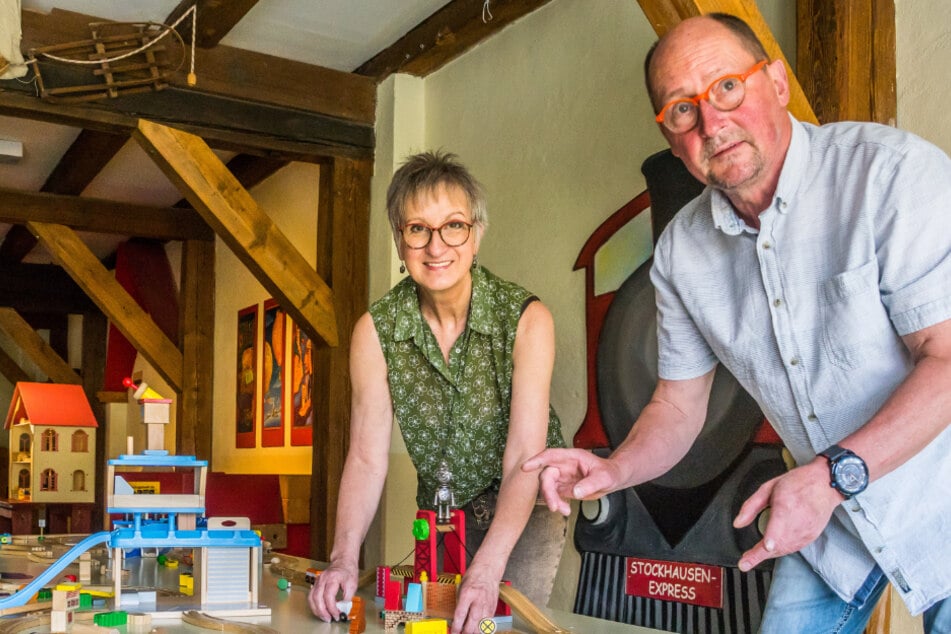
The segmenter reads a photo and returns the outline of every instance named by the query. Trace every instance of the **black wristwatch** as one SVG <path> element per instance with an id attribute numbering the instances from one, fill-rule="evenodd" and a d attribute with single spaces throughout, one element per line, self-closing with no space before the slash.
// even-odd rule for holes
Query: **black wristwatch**
<path id="1" fill-rule="evenodd" d="M 837 445 L 833 445 L 819 453 L 828 459 L 831 479 L 830 485 L 837 490 L 847 499 L 865 490 L 869 480 L 869 474 L 867 466 L 863 460 L 853 452 Z"/>

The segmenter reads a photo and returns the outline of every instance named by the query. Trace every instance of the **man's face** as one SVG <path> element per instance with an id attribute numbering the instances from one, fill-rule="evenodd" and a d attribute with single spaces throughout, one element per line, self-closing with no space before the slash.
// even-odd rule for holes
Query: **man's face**
<path id="1" fill-rule="evenodd" d="M 730 194 L 757 193 L 775 186 L 788 143 L 789 123 L 786 107 L 789 92 L 782 61 L 777 61 L 750 75 L 745 82 L 745 98 L 736 109 L 725 112 L 716 109 L 706 100 L 700 100 L 698 123 L 693 129 L 677 134 L 662 125 L 661 129 L 674 154 L 682 159 L 689 171 L 698 179 Z M 759 62 L 728 29 L 708 18 L 682 22 L 657 49 L 651 67 L 652 83 L 659 107 L 677 98 L 691 98 L 706 91 L 712 82 L 726 75 L 741 75 Z"/>

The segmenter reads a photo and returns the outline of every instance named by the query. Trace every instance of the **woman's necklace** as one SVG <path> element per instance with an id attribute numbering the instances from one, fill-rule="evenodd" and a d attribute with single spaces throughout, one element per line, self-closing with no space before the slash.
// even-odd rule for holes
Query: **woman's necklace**
<path id="1" fill-rule="evenodd" d="M 451 519 L 451 510 L 456 507 L 454 492 L 451 487 L 452 473 L 449 468 L 447 452 L 450 437 L 455 433 L 456 427 L 453 423 L 454 413 L 457 395 L 460 391 L 460 386 L 465 377 L 465 364 L 468 352 L 470 336 L 470 323 L 471 301 L 462 337 L 463 339 L 458 357 L 459 364 L 457 373 L 453 373 L 453 368 L 447 364 L 449 372 L 453 379 L 450 383 L 450 397 L 445 424 L 443 426 L 441 460 L 437 468 L 436 475 L 438 484 L 434 501 L 437 511 L 436 522 L 442 524 L 449 523 Z M 455 346 L 455 342 L 450 349 L 449 359 L 452 360 L 452 351 Z"/>

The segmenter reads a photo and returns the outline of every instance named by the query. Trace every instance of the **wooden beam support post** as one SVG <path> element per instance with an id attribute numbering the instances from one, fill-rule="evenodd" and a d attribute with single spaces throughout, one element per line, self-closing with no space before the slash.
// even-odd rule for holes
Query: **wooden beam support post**
<path id="1" fill-rule="evenodd" d="M 40 336 L 17 312 L 9 308 L 0 308 L 0 330 L 29 358 L 47 375 L 52 382 L 78 385 L 82 383 L 82 379 Z"/>
<path id="2" fill-rule="evenodd" d="M 162 331 L 71 229 L 61 225 L 38 222 L 28 222 L 27 226 L 39 239 L 55 259 L 119 330 L 162 376 L 177 393 L 182 390 L 182 356 L 176 345 L 168 339 Z"/>
<path id="3" fill-rule="evenodd" d="M 178 404 L 176 423 L 176 448 L 178 453 L 195 456 L 199 459 L 210 460 L 212 456 L 213 422 L 213 397 L 215 294 L 215 246 L 213 242 L 187 241 L 183 244 L 181 271 L 181 343 L 183 358 L 183 387 Z"/>
<path id="4" fill-rule="evenodd" d="M 320 182 L 317 269 L 334 289 L 337 321 L 340 331 L 349 333 L 357 320 L 367 309 L 370 184 L 373 171 L 372 162 L 335 159 L 332 164 L 321 166 Z M 351 340 L 346 335 L 335 349 L 319 348 L 315 351 L 314 394 L 314 433 L 311 487 L 311 558 L 328 562 L 333 544 L 336 510 L 344 461 L 349 447 L 350 387 L 349 357 Z"/>
<path id="5" fill-rule="evenodd" d="M 96 459 L 95 477 L 97 482 L 95 497 L 96 506 L 92 514 L 92 531 L 102 530 L 105 504 L 104 493 L 105 489 L 104 484 L 106 473 L 106 448 L 109 431 L 106 419 L 105 404 L 98 399 L 98 392 L 103 386 L 105 373 L 108 324 L 104 315 L 98 311 L 83 313 L 82 336 L 82 385 L 94 415 L 100 426 L 97 432 L 95 445 Z"/>
<path id="6" fill-rule="evenodd" d="M 200 137 L 142 119 L 134 136 L 172 182 L 256 278 L 277 300 L 281 306 L 315 342 L 333 347 L 338 345 L 338 329 L 333 293 L 284 234 L 267 215 Z"/>
<path id="7" fill-rule="evenodd" d="M 757 6 L 755 0 L 637 0 L 659 38 L 681 21 L 688 18 L 714 12 L 721 12 L 736 15 L 748 23 L 759 38 L 771 59 L 783 59 L 789 78 L 790 97 L 789 110 L 798 120 L 813 123 L 819 122 L 786 58 L 772 34 Z"/>
<path id="8" fill-rule="evenodd" d="M 871 121 L 894 126 L 897 116 L 896 77 L 896 33 L 894 0 L 852 0 L 845 2 L 830 0 L 798 0 L 797 5 L 797 69 L 802 85 L 822 122 L 844 121 Z"/>

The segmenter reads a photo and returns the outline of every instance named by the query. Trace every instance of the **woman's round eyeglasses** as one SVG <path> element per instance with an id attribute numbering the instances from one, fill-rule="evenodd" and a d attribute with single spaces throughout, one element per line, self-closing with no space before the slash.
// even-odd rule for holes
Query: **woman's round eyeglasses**
<path id="1" fill-rule="evenodd" d="M 445 244 L 450 247 L 457 247 L 466 243 L 469 237 L 473 223 L 457 220 L 451 220 L 438 227 L 433 227 L 420 223 L 410 223 L 402 227 L 400 231 L 406 245 L 412 249 L 421 249 L 427 247 L 432 239 L 433 233 L 438 233 Z"/>

